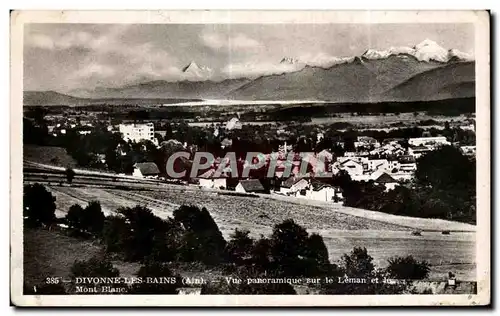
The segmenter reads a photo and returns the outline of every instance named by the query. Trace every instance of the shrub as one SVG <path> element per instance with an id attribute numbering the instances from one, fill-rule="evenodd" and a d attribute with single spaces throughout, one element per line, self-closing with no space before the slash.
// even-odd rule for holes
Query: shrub
<path id="1" fill-rule="evenodd" d="M 55 202 L 56 199 L 43 185 L 36 183 L 32 185 L 25 185 L 23 195 L 23 216 L 26 217 L 29 223 L 35 226 L 42 224 L 46 224 L 47 225 L 53 223 L 55 219 L 55 211 L 56 207 Z"/>
<path id="2" fill-rule="evenodd" d="M 269 238 L 265 238 L 262 234 L 260 238 L 254 243 L 254 247 L 251 251 L 251 260 L 253 264 L 257 270 L 262 272 L 266 271 L 270 269 L 271 247 L 271 242 Z"/>
<path id="3" fill-rule="evenodd" d="M 124 217 L 116 216 L 110 216 L 105 219 L 103 227 L 102 235 L 102 239 L 105 246 L 107 252 L 122 252 L 125 248 L 125 241 L 129 238 L 130 230 L 126 222 Z"/>
<path id="4" fill-rule="evenodd" d="M 118 211 L 125 216 L 125 220 L 128 224 L 129 234 L 126 234 L 126 238 L 123 242 L 126 260 L 133 261 L 141 261 L 151 255 L 155 241 L 158 237 L 166 233 L 167 227 L 165 221 L 155 215 L 147 208 L 141 206 L 137 206 L 133 208 L 123 208 Z"/>
<path id="5" fill-rule="evenodd" d="M 249 230 L 241 230 L 235 229 L 234 233 L 230 236 L 231 238 L 226 247 L 226 251 L 228 256 L 229 261 L 238 264 L 244 263 L 247 259 L 251 258 L 254 241 L 253 239 L 249 237 Z"/>
<path id="6" fill-rule="evenodd" d="M 178 294 L 177 286 L 178 288 L 178 277 L 174 276 L 166 264 L 155 261 L 149 261 L 139 269 L 137 276 L 142 278 L 142 283 L 134 283 L 130 292 L 133 294 Z"/>
<path id="7" fill-rule="evenodd" d="M 205 208 L 200 209 L 194 206 L 187 206 L 183 205 L 178 209 L 174 211 L 174 220 L 181 223 L 185 230 L 183 238 L 183 244 L 180 255 L 183 260 L 188 261 L 199 261 L 208 264 L 217 264 L 224 260 L 226 243 L 217 225 L 209 213 Z"/>
<path id="8" fill-rule="evenodd" d="M 71 168 L 68 167 L 65 171 L 66 177 L 68 183 L 71 184 L 75 176 L 75 171 Z"/>
<path id="9" fill-rule="evenodd" d="M 100 235 L 102 231 L 104 223 L 104 215 L 101 209 L 100 203 L 96 201 L 91 201 L 84 209 L 79 205 L 76 204 L 71 206 L 66 217 L 67 222 L 70 227 L 77 229 L 83 232 L 87 232 L 91 233 L 95 235 Z"/>
<path id="10" fill-rule="evenodd" d="M 93 257 L 86 261 L 82 261 L 76 260 L 73 265 L 71 269 L 71 278 L 82 277 L 115 277 L 119 276 L 119 270 L 113 267 L 112 263 L 104 258 Z"/>
<path id="11" fill-rule="evenodd" d="M 344 254 L 341 261 L 343 265 L 342 267 L 348 277 L 368 278 L 373 275 L 374 269 L 373 259 L 367 252 L 366 248 L 354 247 L 350 254 Z"/>
<path id="12" fill-rule="evenodd" d="M 293 262 L 300 256 L 306 254 L 306 245 L 308 238 L 308 233 L 304 228 L 294 222 L 294 221 L 290 219 L 274 226 L 271 238 L 271 246 L 272 244 L 271 252 L 274 259 L 279 262 Z"/>
<path id="13" fill-rule="evenodd" d="M 415 259 L 411 256 L 392 258 L 388 260 L 389 264 L 386 270 L 392 278 L 398 279 L 413 280 L 418 280 L 427 278 L 429 274 L 430 270 L 430 266 L 428 262 L 424 261 L 419 261 Z"/>
<path id="14" fill-rule="evenodd" d="M 201 292 L 200 294 L 205 295 L 215 295 L 213 294 L 226 295 L 236 294 L 245 295 L 278 295 L 282 294 L 284 295 L 297 294 L 293 287 L 289 284 L 285 283 L 267 284 L 250 284 L 250 285 L 242 283 L 243 284 L 229 284 L 225 281 L 223 281 L 219 283 L 207 283 L 202 285 Z"/>
<path id="15" fill-rule="evenodd" d="M 86 229 L 83 227 L 83 223 L 82 219 L 84 216 L 84 210 L 79 204 L 75 204 L 70 207 L 70 208 L 65 218 L 69 227 L 75 228 L 81 230 Z"/>
<path id="16" fill-rule="evenodd" d="M 102 231 L 105 217 L 103 212 L 102 212 L 100 203 L 96 201 L 91 201 L 85 209 L 85 224 L 88 229 L 95 234 L 100 234 Z"/>

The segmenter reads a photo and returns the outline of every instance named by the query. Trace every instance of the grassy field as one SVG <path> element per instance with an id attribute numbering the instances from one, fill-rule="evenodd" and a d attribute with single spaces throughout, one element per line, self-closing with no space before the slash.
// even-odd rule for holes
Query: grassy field
<path id="1" fill-rule="evenodd" d="M 451 270 L 464 280 L 475 280 L 475 232 L 453 232 L 449 235 L 443 235 L 438 231 L 424 231 L 421 236 L 412 236 L 411 231 L 416 227 L 422 228 L 427 225 L 434 230 L 454 228 L 464 228 L 461 223 L 404 217 L 336 206 L 334 207 L 302 205 L 305 201 L 292 202 L 268 197 L 246 197 L 221 195 L 216 192 L 187 188 L 175 188 L 169 189 L 164 187 L 157 191 L 127 191 L 105 188 L 81 188 L 53 186 L 49 188 L 56 197 L 57 213 L 59 217 L 64 216 L 72 204 L 86 205 L 91 199 L 100 201 L 105 215 L 113 214 L 120 207 L 130 207 L 139 204 L 148 207 L 158 216 L 164 218 L 171 216 L 173 211 L 180 205 L 189 204 L 207 208 L 227 240 L 235 228 L 250 230 L 252 237 L 270 234 L 274 225 L 286 219 L 291 218 L 311 232 L 316 232 L 323 236 L 332 262 L 338 261 L 344 253 L 350 252 L 354 246 L 366 247 L 377 265 L 383 267 L 390 257 L 397 256 L 412 255 L 420 260 L 428 260 L 433 266 L 430 277 L 441 279 Z"/>
<path id="2" fill-rule="evenodd" d="M 23 145 L 23 159 L 40 163 L 44 164 L 48 164 L 64 168 L 68 167 L 75 168 L 77 165 L 76 161 L 70 156 L 67 154 L 65 149 L 60 147 L 47 146 L 27 145 Z"/>
<path id="3" fill-rule="evenodd" d="M 75 260 L 86 260 L 92 257 L 103 253 L 101 247 L 97 244 L 90 241 L 83 241 L 54 232 L 50 232 L 42 229 L 34 229 L 24 228 L 24 250 L 23 267 L 25 283 L 31 286 L 43 283 L 46 277 L 67 277 L 70 273 L 71 267 Z"/>

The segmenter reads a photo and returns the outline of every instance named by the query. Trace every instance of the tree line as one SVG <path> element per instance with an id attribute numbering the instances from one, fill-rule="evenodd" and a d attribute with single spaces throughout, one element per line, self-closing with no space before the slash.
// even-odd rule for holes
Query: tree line
<path id="1" fill-rule="evenodd" d="M 329 262 L 328 251 L 322 237 L 315 233 L 309 234 L 305 228 L 289 219 L 274 226 L 271 235 L 252 238 L 249 231 L 236 229 L 226 241 L 214 220 L 206 208 L 184 205 L 175 210 L 172 217 L 165 219 L 155 216 L 152 211 L 142 206 L 118 209 L 116 215 L 104 216 L 98 201 L 92 201 L 85 207 L 72 205 L 64 219 L 55 219 L 55 199 L 43 185 L 33 184 L 24 187 L 24 208 L 25 226 L 45 226 L 60 222 L 68 225 L 68 234 L 80 238 L 92 238 L 102 244 L 106 254 L 102 257 L 75 262 L 71 269 L 71 277 L 86 276 L 118 276 L 119 272 L 111 263 L 110 258 L 142 263 L 137 275 L 147 277 L 159 276 L 180 278 L 168 266 L 174 262 L 197 263 L 223 271 L 224 275 L 241 278 L 324 277 L 340 277 L 344 276 L 364 278 L 380 277 L 410 280 L 423 279 L 429 275 L 430 267 L 427 262 L 415 260 L 412 256 L 391 259 L 387 269 L 377 269 L 365 248 L 354 248 L 352 252 L 343 256 L 338 264 Z M 228 284 L 213 282 L 202 285 L 201 294 L 295 294 L 295 289 L 289 284 Z M 408 286 L 388 284 L 343 284 L 336 283 L 320 285 L 320 294 L 351 293 L 356 294 L 403 293 L 409 290 Z M 128 293 L 155 294 L 176 294 L 180 284 L 154 284 L 143 283 L 130 286 Z M 38 295 L 47 292 L 64 293 L 69 290 L 45 285 L 38 288 Z"/>

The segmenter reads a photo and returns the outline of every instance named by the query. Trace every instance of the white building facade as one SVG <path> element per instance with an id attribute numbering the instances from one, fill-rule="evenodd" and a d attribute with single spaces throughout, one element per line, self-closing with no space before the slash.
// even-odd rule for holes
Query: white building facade
<path id="1" fill-rule="evenodd" d="M 126 141 L 139 142 L 143 140 L 147 140 L 155 142 L 154 133 L 154 127 L 153 123 L 147 123 L 143 124 L 119 124 L 119 131 L 122 135 L 122 138 Z"/>

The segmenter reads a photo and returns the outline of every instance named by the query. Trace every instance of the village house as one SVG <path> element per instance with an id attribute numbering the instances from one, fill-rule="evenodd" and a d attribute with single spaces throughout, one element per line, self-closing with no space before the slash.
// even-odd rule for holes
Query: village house
<path id="1" fill-rule="evenodd" d="M 475 156 L 476 154 L 476 146 L 461 146 L 460 149 L 463 154 L 467 156 Z"/>
<path id="2" fill-rule="evenodd" d="M 342 201 L 343 197 L 341 189 L 319 181 L 315 180 L 301 179 L 295 183 L 295 188 L 291 189 L 288 194 L 300 198 L 304 198 L 312 200 L 330 202 L 338 202 Z"/>
<path id="3" fill-rule="evenodd" d="M 375 138 L 367 136 L 358 136 L 357 139 L 358 140 L 354 142 L 354 146 L 358 151 L 358 148 L 367 148 L 371 149 L 380 147 L 380 144 Z"/>
<path id="4" fill-rule="evenodd" d="M 399 164 L 397 168 L 400 172 L 414 172 L 417 168 L 415 157 L 410 155 L 404 155 L 406 156 L 402 156 L 398 157 L 398 164 Z"/>
<path id="5" fill-rule="evenodd" d="M 353 159 L 348 159 L 338 165 L 338 169 L 345 170 L 351 177 L 363 175 L 364 171 L 363 163 L 357 161 Z"/>
<path id="6" fill-rule="evenodd" d="M 132 175 L 136 177 L 147 178 L 157 178 L 160 173 L 160 172 L 156 163 L 152 162 L 145 162 L 141 163 L 138 163 L 134 164 L 133 169 L 134 167 L 133 173 Z"/>
<path id="7" fill-rule="evenodd" d="M 199 184 L 200 187 L 212 189 L 226 189 L 227 187 L 227 175 L 223 173 L 219 177 L 215 177 L 214 175 L 216 171 L 215 169 L 210 169 L 196 178 L 198 180 Z"/>
<path id="8" fill-rule="evenodd" d="M 431 151 L 431 149 L 427 147 L 422 145 L 417 145 L 419 146 L 410 146 L 408 149 L 408 153 L 416 159 L 417 159 Z"/>
<path id="9" fill-rule="evenodd" d="M 367 170 L 373 172 L 371 171 L 382 170 L 386 171 L 389 170 L 389 163 L 387 159 L 369 159 L 367 162 Z"/>
<path id="10" fill-rule="evenodd" d="M 399 185 L 398 181 L 396 180 L 388 174 L 386 173 L 382 173 L 375 181 L 375 183 L 380 185 L 384 185 L 386 191 L 392 190 L 398 185 Z"/>
<path id="11" fill-rule="evenodd" d="M 238 185 L 236 186 L 235 191 L 241 193 L 267 193 L 264 187 L 260 181 L 261 180 L 255 179 L 246 179 L 248 180 L 243 180 L 239 181 Z"/>
<path id="12" fill-rule="evenodd" d="M 443 136 L 439 136 L 437 137 L 425 137 L 413 138 L 409 138 L 408 143 L 411 146 L 415 146 L 430 145 L 434 146 L 445 145 L 450 145 L 450 142 Z"/>

